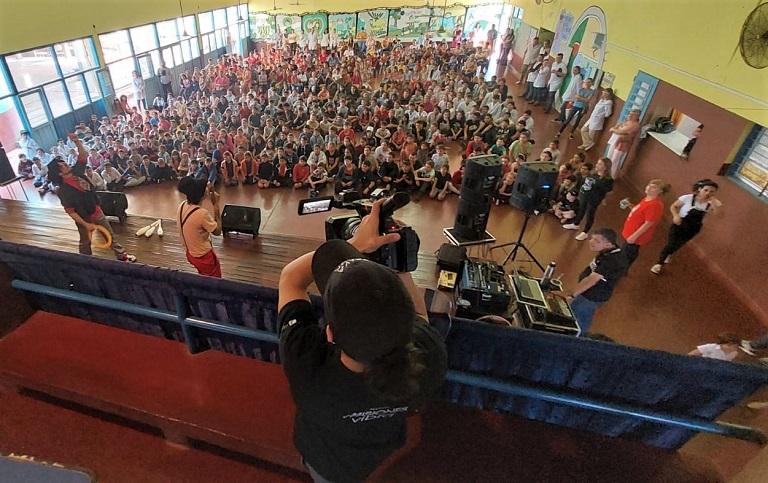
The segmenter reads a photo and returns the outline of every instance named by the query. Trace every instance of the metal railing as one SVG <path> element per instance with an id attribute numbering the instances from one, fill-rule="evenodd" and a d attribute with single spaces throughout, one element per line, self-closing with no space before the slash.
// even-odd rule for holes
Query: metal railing
<path id="1" fill-rule="evenodd" d="M 639 419 L 645 421 L 700 432 L 711 433 L 764 445 L 768 440 L 765 434 L 759 430 L 751 427 L 687 416 L 680 416 L 639 406 L 605 401 L 572 393 L 566 389 L 545 387 L 521 382 L 504 380 L 450 369 L 446 375 L 446 380 L 457 383 L 498 392 L 509 396 L 521 396 L 553 403 L 610 414 Z M 176 312 L 172 312 L 130 303 L 15 279 L 11 284 L 13 288 L 32 293 L 39 294 L 136 315 L 149 317 L 179 325 L 190 353 L 200 352 L 194 332 L 195 328 L 276 344 L 280 341 L 278 336 L 272 332 L 249 329 L 226 323 L 209 321 L 189 316 L 184 295 L 176 294 Z"/>

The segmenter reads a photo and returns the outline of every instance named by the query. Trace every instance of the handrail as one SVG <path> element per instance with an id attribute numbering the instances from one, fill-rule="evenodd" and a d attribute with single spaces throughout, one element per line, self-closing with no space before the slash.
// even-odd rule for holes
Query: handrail
<path id="1" fill-rule="evenodd" d="M 550 388 L 468 373 L 463 371 L 449 370 L 446 375 L 446 380 L 457 383 L 494 391 L 513 396 L 521 396 L 564 405 L 606 413 L 613 414 L 695 431 L 721 435 L 764 445 L 768 442 L 768 437 L 758 429 L 724 422 L 710 421 L 701 418 L 680 416 L 633 405 L 605 401 L 572 393 L 566 389 Z M 198 352 L 198 346 L 192 328 L 199 328 L 221 333 L 272 343 L 279 343 L 279 337 L 271 332 L 243 328 L 235 325 L 221 322 L 215 322 L 188 316 L 186 299 L 178 293 L 176 297 L 176 313 L 149 307 L 25 281 L 16 278 L 10 283 L 13 288 L 25 291 L 143 316 L 150 317 L 180 325 L 188 347 L 191 353 Z"/>

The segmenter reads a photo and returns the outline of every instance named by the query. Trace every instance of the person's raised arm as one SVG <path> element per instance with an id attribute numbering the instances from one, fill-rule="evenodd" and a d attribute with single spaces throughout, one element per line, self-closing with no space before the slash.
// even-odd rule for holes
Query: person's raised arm
<path id="1" fill-rule="evenodd" d="M 678 225 L 681 223 L 680 208 L 682 207 L 682 203 L 678 198 L 670 207 L 670 211 L 673 217 L 673 223 Z"/>

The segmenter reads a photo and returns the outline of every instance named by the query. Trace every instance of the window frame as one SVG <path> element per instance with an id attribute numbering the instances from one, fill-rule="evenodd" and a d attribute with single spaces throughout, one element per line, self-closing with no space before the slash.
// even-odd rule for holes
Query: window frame
<path id="1" fill-rule="evenodd" d="M 737 154 L 729 172 L 729 177 L 742 187 L 747 191 L 763 201 L 768 202 L 768 176 L 765 184 L 761 186 L 753 180 L 741 173 L 747 167 L 753 165 L 758 169 L 764 171 L 768 171 L 768 129 L 756 124 L 754 124 Z M 762 158 L 766 158 L 764 166 L 758 161 L 752 159 L 752 157 L 758 149 L 766 152 L 756 154 Z"/>

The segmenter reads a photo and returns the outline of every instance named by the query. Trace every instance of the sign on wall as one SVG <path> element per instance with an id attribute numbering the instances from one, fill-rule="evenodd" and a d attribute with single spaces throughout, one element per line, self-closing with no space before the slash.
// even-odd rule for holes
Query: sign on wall
<path id="1" fill-rule="evenodd" d="M 326 13 L 317 13 L 307 14 L 302 16 L 302 27 L 304 32 L 310 32 L 314 28 L 317 34 L 320 35 L 324 34 L 327 30 L 328 26 L 328 18 Z"/>
<path id="2" fill-rule="evenodd" d="M 275 22 L 275 16 L 267 14 L 251 12 L 249 16 L 251 35 L 251 40 L 259 40 L 274 39 L 276 29 Z"/>
<path id="3" fill-rule="evenodd" d="M 356 31 L 356 14 L 352 13 L 343 13 L 341 14 L 330 14 L 328 22 L 329 32 L 336 32 L 339 39 L 347 39 L 354 36 Z"/>
<path id="4" fill-rule="evenodd" d="M 278 32 L 287 34 L 296 33 L 300 33 L 302 26 L 302 20 L 300 16 L 296 15 L 277 15 L 276 20 L 277 28 Z"/>
<path id="5" fill-rule="evenodd" d="M 377 9 L 358 12 L 357 19 L 357 32 L 364 29 L 368 35 L 372 35 L 377 38 L 382 38 L 387 36 L 388 15 L 388 9 Z"/>
<path id="6" fill-rule="evenodd" d="M 561 10 L 559 19 L 557 24 L 554 38 L 552 41 L 551 53 L 553 56 L 559 53 L 564 53 L 564 62 L 568 62 L 567 56 L 568 57 L 571 49 L 568 44 L 573 28 L 574 18 L 573 14 L 564 10 Z"/>
<path id="7" fill-rule="evenodd" d="M 431 11 L 429 7 L 414 8 L 408 7 L 389 10 L 389 35 L 395 37 L 405 40 L 413 40 L 422 37 L 428 30 L 430 25 Z"/>
<path id="8" fill-rule="evenodd" d="M 457 27 L 463 29 L 466 11 L 466 8 L 462 6 L 446 7 L 433 7 L 432 12 L 432 17 L 430 23 L 430 29 L 434 38 L 441 39 L 452 38 L 454 32 Z"/>

